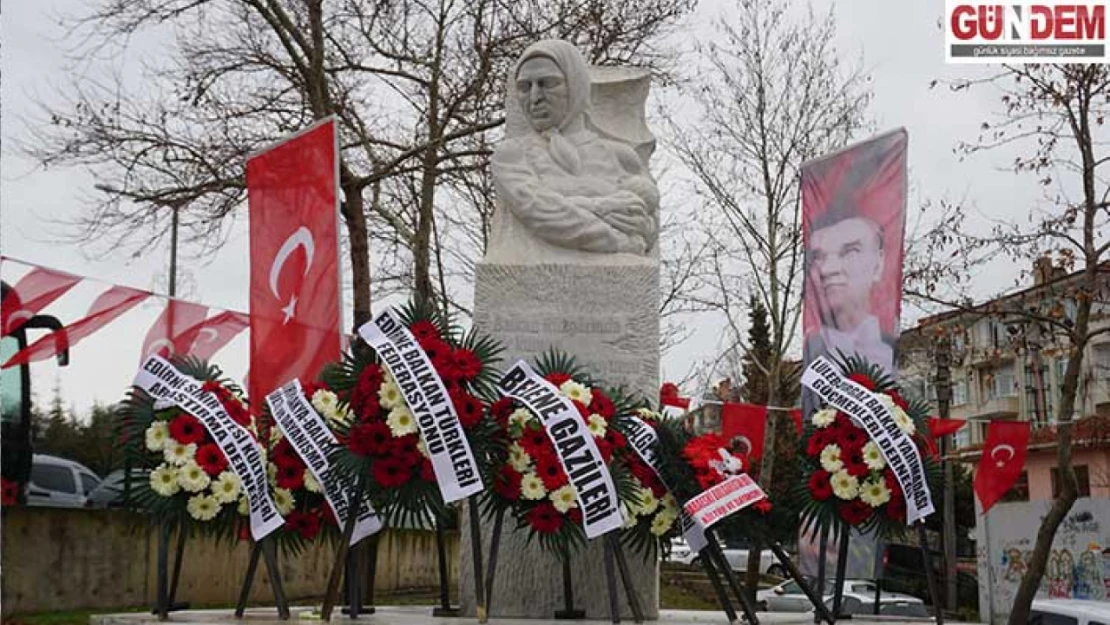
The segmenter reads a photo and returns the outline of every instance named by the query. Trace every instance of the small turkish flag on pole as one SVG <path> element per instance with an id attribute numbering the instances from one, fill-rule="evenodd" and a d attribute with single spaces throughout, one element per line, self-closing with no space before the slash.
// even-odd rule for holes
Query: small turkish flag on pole
<path id="1" fill-rule="evenodd" d="M 661 410 L 664 415 L 672 417 L 682 417 L 689 409 L 690 403 L 690 399 L 681 397 L 678 387 L 674 383 L 668 382 L 662 385 L 660 391 L 660 398 Z"/>
<path id="2" fill-rule="evenodd" d="M 986 441 L 974 480 L 974 490 L 982 506 L 984 514 L 1010 489 L 1020 476 L 1025 463 L 1030 435 L 1030 426 L 1028 422 L 1012 421 L 993 421 L 988 426 Z"/>
<path id="3" fill-rule="evenodd" d="M 765 429 L 768 411 L 766 406 L 738 403 L 726 403 L 722 404 L 721 415 L 721 431 L 723 436 L 730 440 L 737 438 L 747 442 L 752 460 L 761 458 L 764 446 Z"/>
<path id="4" fill-rule="evenodd" d="M 967 422 L 962 419 L 945 419 L 934 417 L 929 417 L 929 430 L 931 435 L 934 440 L 938 440 L 945 436 L 953 434 L 961 429 Z"/>
<path id="5" fill-rule="evenodd" d="M 293 379 L 313 380 L 327 362 L 337 360 L 341 354 L 338 231 L 339 156 L 335 120 L 330 118 L 249 159 L 246 167 L 250 228 L 250 396 L 255 407 L 263 406 L 262 397 Z"/>

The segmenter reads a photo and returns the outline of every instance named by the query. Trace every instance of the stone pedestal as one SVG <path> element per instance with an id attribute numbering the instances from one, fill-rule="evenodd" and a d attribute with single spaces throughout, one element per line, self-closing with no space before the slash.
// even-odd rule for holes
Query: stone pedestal
<path id="1" fill-rule="evenodd" d="M 504 264 L 485 261 L 477 267 L 474 325 L 501 342 L 505 348 L 504 367 L 521 358 L 530 360 L 554 347 L 577 358 L 578 363 L 609 386 L 623 386 L 626 392 L 639 392 L 650 398 L 658 393 L 659 347 L 659 274 L 656 260 L 622 255 L 604 255 L 582 264 Z M 526 542 L 527 533 L 514 531 L 515 521 L 506 517 L 493 593 L 491 616 L 550 618 L 563 604 L 561 565 L 557 558 Z M 588 619 L 608 618 L 608 600 L 601 539 L 593 540 L 571 560 L 575 606 L 585 610 Z M 632 577 L 647 618 L 658 619 L 658 561 L 645 561 L 627 550 Z M 466 615 L 475 613 L 471 541 L 463 539 L 460 546 L 460 601 Z M 483 524 L 483 564 L 487 564 L 492 522 Z M 622 616 L 632 617 L 621 589 Z"/>

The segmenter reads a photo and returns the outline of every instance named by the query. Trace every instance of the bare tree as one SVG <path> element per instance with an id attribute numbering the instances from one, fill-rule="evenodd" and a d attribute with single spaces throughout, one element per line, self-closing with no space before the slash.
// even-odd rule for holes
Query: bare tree
<path id="1" fill-rule="evenodd" d="M 369 3 L 352 0 L 104 0 L 72 28 L 81 58 L 127 58 L 129 39 L 152 30 L 173 41 L 165 60 L 147 63 L 141 82 L 103 75 L 98 63 L 83 61 L 63 105 L 44 107 L 49 122 L 25 142 L 28 152 L 46 166 L 85 166 L 102 181 L 78 224 L 79 240 L 129 242 L 141 249 L 160 234 L 167 207 L 181 207 L 182 227 L 196 240 L 215 248 L 244 198 L 243 162 L 248 154 L 314 121 L 334 114 L 340 126 L 342 206 L 353 272 L 355 324 L 369 319 L 371 270 L 369 242 L 380 244 L 377 284 L 406 286 L 427 299 L 444 290 L 446 257 L 435 280 L 438 203 L 459 199 L 443 192 L 448 181 L 485 168 L 489 153 L 487 134 L 502 124 L 501 103 L 505 70 L 525 45 L 542 36 L 571 37 L 595 63 L 658 63 L 667 56 L 652 43 L 692 7 L 692 0 L 591 0 L 587 2 L 420 0 Z M 459 223 L 481 224 L 482 213 L 457 215 Z"/>
<path id="2" fill-rule="evenodd" d="M 736 356 L 725 360 L 737 363 L 743 350 L 743 323 L 750 295 L 760 301 L 769 314 L 771 347 L 767 361 L 753 363 L 763 371 L 771 391 L 767 403 L 775 406 L 786 354 L 795 338 L 801 309 L 802 258 L 799 180 L 801 163 L 841 147 L 863 126 L 865 110 L 871 97 L 865 73 L 841 66 L 833 42 L 835 28 L 832 13 L 817 18 L 810 10 L 799 16 L 788 15 L 786 4 L 772 0 L 737 0 L 734 15 L 715 22 L 720 39 L 696 47 L 704 63 L 686 90 L 689 102 L 697 110 L 695 121 L 683 124 L 671 117 L 676 152 L 693 175 L 695 191 L 701 200 L 704 232 L 710 243 L 710 269 L 702 290 L 706 299 L 726 320 L 727 351 L 736 350 Z M 773 477 L 773 453 L 765 456 L 760 479 L 769 485 Z M 749 559 L 749 579 L 758 572 L 759 546 Z M 775 441 L 774 419 L 769 422 L 767 441 Z"/>
<path id="3" fill-rule="evenodd" d="M 1110 223 L 1110 181 L 1103 170 L 1110 160 L 1106 151 L 1108 135 L 1103 124 L 1110 107 L 1110 69 L 1102 65 L 1009 65 L 987 78 L 949 83 L 955 92 L 988 85 L 999 90 L 1001 107 L 999 118 L 983 122 L 978 139 L 960 145 L 964 155 L 1012 145 L 1027 150 L 1012 163 L 1016 174 L 1037 176 L 1047 195 L 1041 206 L 1033 209 L 1027 219 L 1009 219 L 981 237 L 965 231 L 959 206 L 950 212 L 950 218 L 930 231 L 933 249 L 954 250 L 946 255 L 971 269 L 997 255 L 1025 261 L 1051 254 L 1070 277 L 1048 281 L 1042 288 L 1025 291 L 977 307 L 936 297 L 935 284 L 947 275 L 945 267 L 919 273 L 919 283 L 910 291 L 916 296 L 1005 321 L 1026 342 L 1063 347 L 1068 358 L 1055 418 L 1060 492 L 1042 521 L 1031 558 L 1016 595 L 1009 619 L 1010 625 L 1023 625 L 1028 621 L 1030 606 L 1041 581 L 1055 533 L 1078 497 L 1077 483 L 1072 464 L 1072 426 L 1085 354 L 1094 337 L 1110 332 L 1110 326 L 1092 326 L 1092 319 L 1110 312 L 1110 240 L 1106 231 Z"/>

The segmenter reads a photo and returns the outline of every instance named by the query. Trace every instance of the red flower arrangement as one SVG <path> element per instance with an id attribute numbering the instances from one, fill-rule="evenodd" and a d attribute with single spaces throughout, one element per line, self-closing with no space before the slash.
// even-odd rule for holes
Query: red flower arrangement
<path id="1" fill-rule="evenodd" d="M 11 506 L 17 504 L 21 486 L 18 482 L 0 477 L 0 506 Z"/>

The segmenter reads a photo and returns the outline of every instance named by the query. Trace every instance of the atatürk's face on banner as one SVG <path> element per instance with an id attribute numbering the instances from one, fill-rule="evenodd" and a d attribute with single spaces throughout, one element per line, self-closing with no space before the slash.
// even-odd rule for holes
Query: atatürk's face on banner
<path id="1" fill-rule="evenodd" d="M 868 314 L 871 288 L 880 279 L 883 265 L 883 255 L 878 227 L 868 219 L 856 217 L 845 219 L 813 232 L 809 247 L 808 261 L 810 277 L 829 318 L 827 322 L 842 330 L 847 330 L 857 324 Z"/>
<path id="2" fill-rule="evenodd" d="M 546 57 L 534 57 L 522 63 L 517 74 L 516 83 L 518 97 L 521 110 L 525 112 L 534 130 L 541 133 L 558 126 L 567 115 L 569 104 L 569 90 L 563 73 L 553 60 Z"/>

